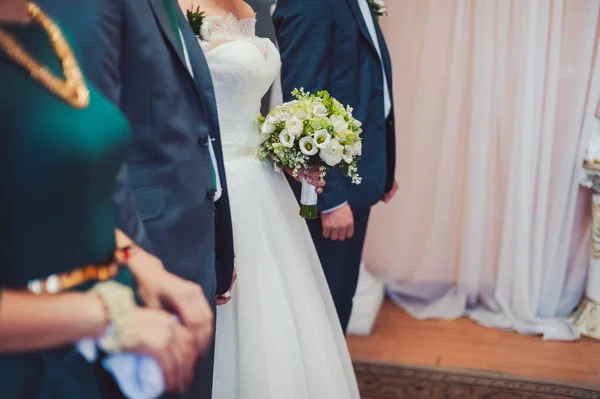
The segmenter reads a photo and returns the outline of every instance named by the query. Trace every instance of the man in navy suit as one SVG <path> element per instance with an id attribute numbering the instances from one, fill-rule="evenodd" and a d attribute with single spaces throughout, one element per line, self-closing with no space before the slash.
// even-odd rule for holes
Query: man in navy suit
<path id="1" fill-rule="evenodd" d="M 326 90 L 342 103 L 354 107 L 354 117 L 363 122 L 363 153 L 357 169 L 363 180 L 357 187 L 335 170 L 328 173 L 328 183 L 319 199 L 320 219 L 307 221 L 311 233 L 322 263 L 343 329 L 347 329 L 357 284 L 362 253 L 371 207 L 381 200 L 389 202 L 398 188 L 395 179 L 395 134 L 392 93 L 392 72 L 389 52 L 377 21 L 377 16 L 369 0 L 278 0 L 273 18 L 283 63 L 281 76 L 284 100 L 290 100 L 292 89 L 302 87 L 311 93 Z M 290 180 L 293 189 L 299 194 L 299 183 Z"/>
<path id="2" fill-rule="evenodd" d="M 41 0 L 42 6 L 77 38 L 84 72 L 88 78 L 126 114 L 132 128 L 132 144 L 127 163 L 119 175 L 116 202 L 120 225 L 123 231 L 161 259 L 167 270 L 186 280 L 200 285 L 214 310 L 218 294 L 223 302 L 232 284 L 234 255 L 231 220 L 215 98 L 211 76 L 205 58 L 189 25 L 175 0 L 76 0 L 67 1 Z M 186 397 L 197 399 L 210 399 L 212 395 L 213 353 L 210 349 L 207 356 L 197 364 L 194 378 Z M 159 281 L 153 288 L 164 289 Z M 177 301 L 185 303 L 186 298 L 177 297 Z"/>

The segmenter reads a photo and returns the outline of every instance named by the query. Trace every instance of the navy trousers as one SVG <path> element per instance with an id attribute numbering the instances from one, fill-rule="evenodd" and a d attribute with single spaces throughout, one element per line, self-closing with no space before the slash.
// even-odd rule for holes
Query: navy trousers
<path id="1" fill-rule="evenodd" d="M 352 238 L 344 241 L 333 241 L 322 236 L 322 227 L 320 219 L 312 220 L 306 220 L 318 253 L 336 308 L 343 331 L 346 333 L 352 310 L 353 302 L 358 282 L 358 277 L 370 211 L 370 208 L 353 209 L 355 234 Z"/>

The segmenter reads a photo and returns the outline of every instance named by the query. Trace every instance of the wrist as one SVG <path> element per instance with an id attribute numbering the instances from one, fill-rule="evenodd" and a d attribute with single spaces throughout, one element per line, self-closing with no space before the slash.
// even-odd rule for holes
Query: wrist
<path id="1" fill-rule="evenodd" d="M 124 233 L 119 229 L 115 229 L 115 243 L 117 248 L 131 247 L 135 246 L 135 243 Z"/>
<path id="2" fill-rule="evenodd" d="M 107 309 L 100 297 L 96 295 L 80 294 L 75 294 L 78 295 L 77 301 L 84 310 L 80 313 L 87 318 L 86 326 L 89 326 L 89 331 L 82 335 L 94 338 L 99 338 L 103 336 L 109 323 L 109 317 Z"/>
<path id="3" fill-rule="evenodd" d="M 98 298 L 104 307 L 104 313 L 108 324 L 99 341 L 99 346 L 108 353 L 117 352 L 125 348 L 131 348 L 137 344 L 133 338 L 128 332 L 128 325 L 134 314 L 136 307 L 135 299 L 133 290 L 129 287 L 113 281 L 109 281 L 95 285 L 90 292 L 94 297 Z"/>

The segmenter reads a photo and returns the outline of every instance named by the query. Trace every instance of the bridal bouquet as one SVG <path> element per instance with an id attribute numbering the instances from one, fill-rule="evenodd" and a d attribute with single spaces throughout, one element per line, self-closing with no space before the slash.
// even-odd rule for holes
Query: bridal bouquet
<path id="1" fill-rule="evenodd" d="M 291 93 L 296 99 L 276 107 L 265 117 L 259 118 L 258 122 L 262 143 L 259 150 L 259 157 L 263 160 L 269 159 L 279 173 L 285 166 L 293 170 L 293 176 L 297 177 L 301 168 L 318 167 L 323 172 L 330 168 L 337 168 L 355 184 L 361 184 L 361 178 L 357 172 L 357 162 L 362 152 L 361 123 L 352 116 L 353 109 L 349 106 L 345 107 L 326 91 L 321 91 L 314 95 L 306 92 L 302 89 L 296 89 Z M 317 206 L 318 197 L 315 187 L 303 180 L 302 188 L 300 216 L 307 219 L 314 219 L 318 217 Z"/>

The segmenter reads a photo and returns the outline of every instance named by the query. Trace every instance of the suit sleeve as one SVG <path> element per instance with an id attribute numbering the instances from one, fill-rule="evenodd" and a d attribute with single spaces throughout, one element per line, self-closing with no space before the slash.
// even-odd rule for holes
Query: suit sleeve
<path id="1" fill-rule="evenodd" d="M 119 105 L 121 94 L 121 77 L 120 66 L 124 40 L 124 20 L 125 16 L 122 1 L 114 0 L 105 0 L 96 3 L 100 17 L 94 30 L 93 43 L 90 43 L 93 52 L 100 55 L 88 69 L 88 77 L 102 93 L 114 103 Z M 152 247 L 147 235 L 141 218 L 137 209 L 133 191 L 129 182 L 127 165 L 123 164 L 117 176 L 113 198 L 116 210 L 118 227 L 135 242 L 146 250 L 152 252 Z"/>
<path id="2" fill-rule="evenodd" d="M 327 0 L 278 0 L 273 17 L 279 47 L 282 59 L 281 81 L 284 101 L 291 101 L 291 93 L 294 88 L 303 88 L 307 91 L 314 93 L 327 88 L 330 68 L 330 50 L 333 45 L 333 27 L 331 11 L 331 6 Z M 318 205 L 320 211 L 333 209 L 347 201 L 345 179 L 340 171 L 333 168 L 327 175 L 327 184 L 320 197 Z"/>

